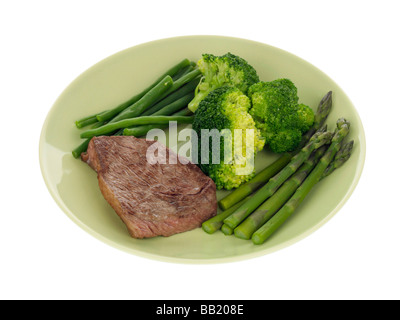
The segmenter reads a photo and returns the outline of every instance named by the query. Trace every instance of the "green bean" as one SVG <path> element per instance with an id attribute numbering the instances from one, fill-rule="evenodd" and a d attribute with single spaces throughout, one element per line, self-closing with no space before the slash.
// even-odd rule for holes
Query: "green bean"
<path id="1" fill-rule="evenodd" d="M 172 77 L 174 81 L 175 81 L 184 75 L 192 71 L 193 71 L 194 67 L 191 65 L 188 66 L 184 68 L 179 71 Z"/>
<path id="2" fill-rule="evenodd" d="M 113 134 L 115 136 L 122 136 L 123 134 L 124 128 L 123 128 L 121 129 L 120 129 Z"/>
<path id="3" fill-rule="evenodd" d="M 82 153 L 87 151 L 87 149 L 91 139 L 87 139 L 72 151 L 72 154 L 76 159 L 79 158 Z"/>
<path id="4" fill-rule="evenodd" d="M 163 125 L 152 124 L 148 125 L 143 125 L 130 128 L 125 128 L 123 132 L 123 135 L 127 136 L 131 136 L 140 137 L 146 135 L 150 130 L 155 129 L 164 129 L 168 127 L 168 125 Z M 181 110 L 180 111 L 173 114 L 175 116 L 189 116 L 194 114 L 187 108 L 185 108 Z"/>
<path id="5" fill-rule="evenodd" d="M 168 75 L 172 77 L 176 75 L 179 71 L 191 65 L 191 63 L 188 59 L 184 59 L 166 72 L 161 76 L 152 84 L 140 93 L 134 96 L 127 101 L 108 111 L 104 113 L 98 114 L 97 117 L 98 121 L 105 121 L 109 120 L 113 118 L 124 110 L 138 101 L 148 92 L 155 86 L 163 79 Z"/>
<path id="6" fill-rule="evenodd" d="M 194 70 L 186 74 L 180 78 L 176 80 L 170 88 L 165 92 L 163 96 L 162 95 L 158 101 L 159 101 L 170 94 L 178 89 L 187 83 L 201 75 L 201 71 L 198 69 L 194 69 Z"/>
<path id="7" fill-rule="evenodd" d="M 97 123 L 98 121 L 98 120 L 96 116 L 97 115 L 93 115 L 93 116 L 86 117 L 76 121 L 75 124 L 78 129 L 82 128 L 91 124 Z"/>
<path id="8" fill-rule="evenodd" d="M 175 121 L 178 123 L 192 123 L 194 116 L 144 116 L 142 117 L 138 117 L 134 118 L 126 119 L 116 122 L 110 122 L 102 127 L 86 131 L 81 134 L 81 138 L 90 138 L 111 133 L 119 129 L 137 125 L 152 124 L 166 124 L 171 121 Z"/>
<path id="9" fill-rule="evenodd" d="M 110 123 L 117 122 L 124 119 L 132 118 L 137 117 L 142 113 L 149 107 L 154 103 L 159 100 L 162 95 L 173 85 L 173 80 L 169 75 L 164 78 L 155 86 L 149 91 L 139 100 L 135 103 L 126 109 L 110 121 Z"/>
<path id="10" fill-rule="evenodd" d="M 95 115 L 89 116 L 76 121 L 75 123 L 77 127 L 78 128 L 80 129 L 86 126 L 97 123 L 99 122 L 97 118 L 97 114 Z M 100 114 L 102 114 L 108 111 L 105 111 Z"/>
<path id="11" fill-rule="evenodd" d="M 194 95 L 194 91 L 198 84 L 200 80 L 200 78 L 195 78 L 163 99 L 141 114 L 141 116 L 152 115 L 154 114 L 166 106 L 170 104 L 189 93 L 193 93 Z"/>
<path id="12" fill-rule="evenodd" d="M 88 146 L 91 139 L 87 139 L 83 142 L 77 147 L 72 151 L 72 156 L 73 154 L 74 158 L 79 158 L 81 154 L 82 153 L 87 151 Z M 105 123 L 103 122 L 98 122 L 92 126 L 92 129 L 98 128 L 102 126 Z"/>
<path id="13" fill-rule="evenodd" d="M 160 110 L 159 110 L 151 115 L 157 116 L 155 115 L 170 115 L 178 111 L 187 106 L 189 102 L 193 99 L 194 95 L 194 92 L 191 92 L 171 103 L 172 104 L 167 105 Z"/>
<path id="14" fill-rule="evenodd" d="M 189 116 L 194 114 L 192 113 L 194 112 L 190 111 L 187 107 L 173 114 L 175 116 Z"/>

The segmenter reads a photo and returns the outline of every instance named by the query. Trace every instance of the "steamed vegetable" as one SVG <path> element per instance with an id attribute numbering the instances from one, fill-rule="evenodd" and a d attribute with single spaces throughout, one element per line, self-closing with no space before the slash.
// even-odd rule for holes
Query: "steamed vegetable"
<path id="1" fill-rule="evenodd" d="M 140 137 L 146 135 L 150 130 L 155 129 L 164 129 L 168 127 L 168 124 L 150 124 L 148 125 L 144 125 L 136 126 L 129 128 L 125 128 L 123 131 L 123 135 L 130 136 Z M 190 116 L 194 114 L 187 108 L 185 108 L 173 114 L 173 116 Z"/>
<path id="2" fill-rule="evenodd" d="M 234 231 L 232 228 L 225 224 L 223 224 L 221 228 L 222 233 L 224 233 L 226 235 L 232 235 Z"/>
<path id="3" fill-rule="evenodd" d="M 262 204 L 238 226 L 234 230 L 235 236 L 244 239 L 250 239 L 254 232 L 258 229 L 276 213 L 286 202 L 301 184 L 320 159 L 327 149 L 326 144 L 313 153 L 296 172 L 293 176 L 288 179 L 269 199 Z"/>
<path id="4" fill-rule="evenodd" d="M 76 121 L 75 124 L 78 129 L 80 129 L 92 124 L 94 124 L 98 122 L 97 116 L 96 115 L 92 115 L 92 116 L 85 117 L 81 119 Z"/>
<path id="5" fill-rule="evenodd" d="M 197 134 L 199 154 L 202 157 L 199 160 L 199 165 L 203 172 L 213 179 L 216 185 L 217 189 L 228 189 L 236 188 L 244 182 L 248 181 L 254 174 L 254 165 L 251 161 L 255 154 L 263 148 L 264 142 L 252 118 L 248 112 L 251 106 L 250 101 L 239 89 L 234 87 L 224 86 L 209 93 L 207 97 L 201 101 L 194 117 L 193 128 Z M 220 133 L 224 131 L 232 135 L 229 137 L 221 137 L 219 145 L 215 145 L 212 140 L 206 137 L 211 131 L 216 129 Z M 252 139 L 254 147 L 253 150 L 247 149 L 247 139 Z M 227 141 L 231 142 L 231 150 L 224 149 Z M 203 146 L 202 139 L 205 140 L 209 139 L 209 146 Z M 235 131 L 242 133 L 241 137 L 235 134 Z M 226 154 L 230 154 L 230 160 L 225 158 Z M 214 162 L 213 157 L 218 156 L 218 161 Z M 203 156 L 209 156 L 204 162 Z M 235 138 L 241 140 L 235 142 Z"/>
<path id="6" fill-rule="evenodd" d="M 188 109 L 184 110 L 187 105 L 194 97 L 194 91 L 200 80 L 200 71 L 196 68 L 196 64 L 186 59 L 185 59 L 172 67 L 147 88 L 127 101 L 112 109 L 77 120 L 75 123 L 78 128 L 82 128 L 90 124 L 94 124 L 93 129 L 102 127 L 106 124 L 111 124 L 126 119 L 134 118 L 139 116 L 162 115 L 188 116 L 193 114 Z M 156 128 L 165 128 L 165 124 L 147 124 L 145 125 L 139 125 L 129 129 L 131 130 L 130 135 L 140 136 L 144 135 L 150 130 Z M 90 141 L 88 138 L 72 151 L 72 155 L 77 158 L 86 151 Z M 111 132 L 109 130 L 110 126 L 105 129 L 98 130 L 98 134 L 111 135 L 122 135 L 125 128 L 120 128 Z"/>
<path id="7" fill-rule="evenodd" d="M 136 125 L 155 124 L 167 124 L 171 121 L 175 121 L 178 123 L 192 123 L 194 118 L 193 116 L 145 116 L 141 117 L 133 118 L 129 119 L 126 119 L 116 122 L 109 123 L 101 127 L 83 132 L 81 135 L 81 138 L 91 138 L 95 136 L 99 136 L 108 134 L 118 130 L 119 129 L 128 127 Z"/>
<path id="8" fill-rule="evenodd" d="M 135 103 L 123 111 L 111 120 L 110 122 L 117 122 L 124 119 L 132 118 L 136 117 L 140 115 L 148 108 L 154 103 L 158 101 L 167 91 L 174 83 L 171 77 L 168 75 L 159 82 L 152 88 L 141 98 Z"/>
<path id="9" fill-rule="evenodd" d="M 188 107 L 192 112 L 196 111 L 201 101 L 211 92 L 216 89 L 227 85 L 236 87 L 244 93 L 247 93 L 248 87 L 260 80 L 255 69 L 245 60 L 231 53 L 228 53 L 222 56 L 216 56 L 212 54 L 203 54 L 201 59 L 198 62 L 198 67 L 203 76 L 196 90 L 194 99 L 189 103 Z"/>
<path id="10" fill-rule="evenodd" d="M 214 233 L 215 232 L 220 229 L 223 225 L 223 220 L 229 216 L 243 203 L 251 197 L 247 197 L 249 198 L 244 199 L 230 208 L 224 211 L 209 219 L 202 223 L 202 229 L 206 232 L 210 234 Z"/>
<path id="11" fill-rule="evenodd" d="M 155 82 L 138 94 L 114 108 L 106 112 L 97 115 L 98 121 L 109 121 L 124 110 L 138 101 L 147 93 L 161 81 L 167 76 L 173 77 L 177 75 L 182 69 L 186 69 L 190 65 L 190 61 L 188 59 L 184 59 L 172 67 L 157 79 Z"/>
<path id="12" fill-rule="evenodd" d="M 259 82 L 251 86 L 248 90 L 248 96 L 251 98 L 252 106 L 250 113 L 253 117 L 257 127 L 260 129 L 262 136 L 266 139 L 266 143 L 273 152 L 278 153 L 286 152 L 295 150 L 299 145 L 302 139 L 302 135 L 314 124 L 314 114 L 311 108 L 303 104 L 298 105 L 297 87 L 288 79 L 278 79 L 270 82 Z"/>
<path id="13" fill-rule="evenodd" d="M 199 76 L 188 83 L 184 85 L 180 88 L 168 95 L 163 99 L 158 102 L 148 109 L 144 111 L 140 116 L 154 115 L 158 112 L 163 109 L 167 106 L 175 102 L 183 97 L 188 95 L 192 95 L 192 100 L 194 96 L 194 91 L 199 82 Z M 186 107 L 187 105 L 189 103 L 186 103 Z"/>
<path id="14" fill-rule="evenodd" d="M 268 183 L 258 190 L 251 199 L 247 201 L 241 206 L 230 216 L 224 220 L 225 224 L 232 228 L 236 227 L 262 203 L 267 199 L 274 194 L 277 189 L 306 161 L 313 151 L 330 142 L 332 138 L 332 132 L 317 132 L 310 140 L 310 142 L 298 153 L 294 156 L 287 166 L 284 167 L 280 172 L 270 179 Z"/>
<path id="15" fill-rule="evenodd" d="M 268 180 L 276 174 L 289 163 L 290 159 L 294 156 L 295 152 L 285 153 L 282 155 L 275 161 L 264 169 L 253 178 L 240 186 L 231 193 L 219 201 L 219 206 L 224 210 L 229 208 L 249 195 L 258 189 L 264 184 L 268 182 Z M 325 122 L 332 108 L 332 93 L 330 90 L 321 100 L 317 108 L 315 115 L 315 120 L 313 125 L 303 137 L 299 147 L 302 148 L 316 131 L 320 129 Z"/>
<path id="16" fill-rule="evenodd" d="M 91 139 L 86 139 L 86 140 L 82 142 L 79 146 L 75 148 L 72 152 L 73 157 L 77 159 L 78 158 L 79 158 L 82 153 L 87 151 L 87 149 Z M 92 127 L 92 129 L 98 128 L 105 124 L 103 123 L 105 122 L 96 122 Z"/>
<path id="17" fill-rule="evenodd" d="M 337 128 L 333 137 L 331 144 L 328 149 L 322 157 L 317 165 L 310 174 L 284 206 L 266 223 L 252 235 L 252 240 L 254 244 L 262 244 L 292 215 L 318 181 L 324 176 L 324 172 L 328 167 L 341 147 L 343 139 L 347 136 L 350 127 L 350 123 L 342 118 L 337 121 Z M 342 153 L 346 154 L 349 146 L 353 147 L 351 142 L 350 144 L 346 144 L 346 147 Z"/>

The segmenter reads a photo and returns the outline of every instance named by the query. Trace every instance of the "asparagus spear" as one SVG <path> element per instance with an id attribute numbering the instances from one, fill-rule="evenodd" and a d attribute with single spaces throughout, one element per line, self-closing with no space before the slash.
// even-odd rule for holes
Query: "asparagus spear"
<path id="1" fill-rule="evenodd" d="M 221 228 L 221 231 L 226 235 L 232 235 L 234 231 L 233 230 L 232 228 L 225 224 L 223 224 Z"/>
<path id="2" fill-rule="evenodd" d="M 224 210 L 229 208 L 249 195 L 259 188 L 264 184 L 268 182 L 268 180 L 276 174 L 289 163 L 290 159 L 295 155 L 297 151 L 289 153 L 285 153 L 274 162 L 263 170 L 250 180 L 239 187 L 224 198 L 219 201 L 220 207 Z M 299 148 L 304 147 L 314 133 L 322 127 L 332 108 L 332 91 L 329 91 L 321 100 L 316 111 L 315 116 L 314 124 L 303 137 Z"/>
<path id="3" fill-rule="evenodd" d="M 223 220 L 229 216 L 231 214 L 242 204 L 252 196 L 250 196 L 245 199 L 244 199 L 230 208 L 224 211 L 213 217 L 202 223 L 202 227 L 204 231 L 210 234 L 214 233 L 215 232 L 221 228 L 223 224 Z"/>
<path id="4" fill-rule="evenodd" d="M 354 145 L 354 141 L 352 139 L 351 141 L 344 144 L 342 146 L 336 155 L 334 161 L 331 162 L 326 169 L 323 174 L 320 180 L 321 180 L 329 175 L 335 170 L 340 167 L 348 160 L 351 155 L 351 151 L 352 151 Z"/>
<path id="5" fill-rule="evenodd" d="M 224 220 L 224 223 L 233 229 L 235 228 L 250 214 L 263 202 L 273 194 L 307 159 L 313 151 L 330 142 L 332 138 L 332 132 L 316 132 L 312 137 L 307 145 L 296 154 L 292 159 L 280 172 L 270 179 L 268 183 L 258 190 L 251 199 L 247 201 L 237 209 L 234 213 Z"/>
<path id="6" fill-rule="evenodd" d="M 274 162 L 268 166 L 250 180 L 240 186 L 224 198 L 219 201 L 219 206 L 224 210 L 228 209 L 247 196 L 251 194 L 258 189 L 270 179 L 287 165 L 294 154 L 290 153 L 285 153 Z"/>
<path id="7" fill-rule="evenodd" d="M 261 205 L 237 227 L 234 230 L 235 236 L 244 239 L 250 239 L 253 233 L 274 215 L 285 203 L 289 199 L 311 171 L 316 165 L 327 149 L 327 145 L 324 145 L 313 153 L 296 172 L 293 176 L 284 183 L 276 192 L 276 193 Z"/>
<path id="8" fill-rule="evenodd" d="M 261 244 L 265 242 L 271 234 L 281 226 L 293 213 L 302 202 L 312 188 L 324 175 L 325 171 L 336 155 L 341 147 L 342 142 L 349 132 L 350 124 L 347 120 L 342 118 L 337 121 L 337 130 L 336 130 L 331 144 L 316 166 L 290 199 L 286 203 L 276 214 L 252 235 L 252 240 L 254 244 Z M 350 151 L 352 147 L 352 143 L 350 144 L 346 144 L 347 149 L 343 149 L 342 155 Z M 339 154 L 338 161 L 341 162 L 341 157 Z"/>
<path id="9" fill-rule="evenodd" d="M 95 136 L 99 136 L 108 134 L 113 132 L 119 129 L 137 125 L 154 124 L 167 124 L 171 121 L 175 121 L 179 123 L 193 123 L 193 116 L 144 116 L 142 117 L 138 117 L 129 119 L 125 119 L 117 122 L 111 122 L 99 128 L 86 131 L 81 134 L 81 138 L 91 138 Z"/>
<path id="10" fill-rule="evenodd" d="M 185 59 L 180 62 L 167 71 L 162 75 L 152 84 L 140 93 L 131 98 L 127 101 L 114 108 L 110 110 L 97 115 L 98 121 L 105 121 L 109 120 L 113 118 L 121 112 L 138 101 L 155 86 L 167 76 L 173 77 L 181 70 L 189 66 L 191 62 L 187 59 Z"/>

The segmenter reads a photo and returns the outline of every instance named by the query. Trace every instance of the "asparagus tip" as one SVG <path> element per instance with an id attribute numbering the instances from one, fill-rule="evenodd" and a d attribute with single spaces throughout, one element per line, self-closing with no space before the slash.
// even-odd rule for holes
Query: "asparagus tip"
<path id="1" fill-rule="evenodd" d="M 321 106 L 322 105 L 326 103 L 327 101 L 332 99 L 332 91 L 329 91 L 321 100 L 319 105 Z"/>

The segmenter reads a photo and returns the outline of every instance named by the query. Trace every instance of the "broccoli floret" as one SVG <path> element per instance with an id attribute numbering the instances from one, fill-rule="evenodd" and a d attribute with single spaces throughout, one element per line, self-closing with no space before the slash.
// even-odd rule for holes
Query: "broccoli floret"
<path id="1" fill-rule="evenodd" d="M 217 56 L 210 54 L 203 54 L 201 59 L 197 63 L 199 70 L 202 72 L 203 76 L 199 84 L 196 89 L 194 99 L 189 103 L 188 107 L 192 112 L 196 111 L 201 100 L 202 100 L 212 91 L 220 87 L 227 85 L 236 87 L 244 93 L 247 93 L 247 89 L 253 84 L 259 81 L 259 78 L 254 68 L 245 60 L 231 53 L 228 53 L 222 56 Z"/>
<path id="2" fill-rule="evenodd" d="M 303 133 L 307 132 L 310 127 L 314 124 L 315 117 L 314 112 L 310 107 L 304 104 L 300 104 L 299 103 L 297 112 L 299 116 L 299 123 L 301 132 Z"/>
<path id="3" fill-rule="evenodd" d="M 254 174 L 254 164 L 250 158 L 254 158 L 255 154 L 264 147 L 264 140 L 256 127 L 253 119 L 248 112 L 251 106 L 250 99 L 237 88 L 228 86 L 224 86 L 209 93 L 206 98 L 201 101 L 194 117 L 193 128 L 197 134 L 199 155 L 205 155 L 208 157 L 208 161 L 204 163 L 203 158 L 199 156 L 199 166 L 203 172 L 213 179 L 216 185 L 217 189 L 225 189 L 229 190 L 238 186 L 252 178 Z M 209 136 L 209 132 L 215 128 L 221 135 L 221 139 L 214 144 L 213 138 Z M 250 149 L 246 151 L 246 147 L 249 141 L 254 141 L 254 153 L 250 153 Z M 208 139 L 208 149 L 203 149 L 207 147 L 202 145 L 202 134 L 203 136 L 203 142 Z M 213 154 L 219 156 L 219 161 L 213 164 Z M 234 141 L 241 137 L 234 132 L 236 128 L 241 134 L 242 141 Z M 230 132 L 232 135 L 224 135 L 223 132 Z M 231 146 L 231 150 L 225 150 L 226 146 Z M 246 129 L 254 129 L 247 132 Z"/>
<path id="4" fill-rule="evenodd" d="M 280 131 L 272 135 L 270 135 L 270 139 L 268 141 L 270 149 L 274 152 L 279 153 L 293 150 L 298 146 L 301 141 L 302 134 L 299 130 L 285 129 L 287 130 Z"/>
<path id="5" fill-rule="evenodd" d="M 251 86 L 248 90 L 248 95 L 252 102 L 252 108 L 249 113 L 252 115 L 258 129 L 260 129 L 262 136 L 266 139 L 266 143 L 273 152 L 278 153 L 295 150 L 301 141 L 302 135 L 314 124 L 314 113 L 312 109 L 303 104 L 298 104 L 297 88 L 290 79 L 278 79 L 270 82 L 259 82 Z"/>

